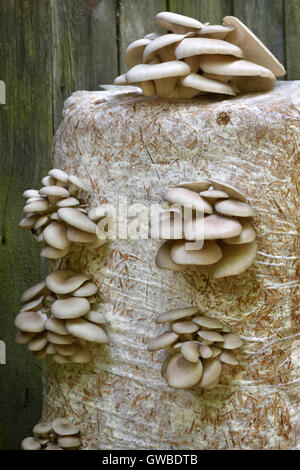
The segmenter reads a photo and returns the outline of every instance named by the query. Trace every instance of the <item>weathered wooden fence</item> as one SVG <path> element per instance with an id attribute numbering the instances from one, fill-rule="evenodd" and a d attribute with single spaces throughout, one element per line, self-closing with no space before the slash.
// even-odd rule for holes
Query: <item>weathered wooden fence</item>
<path id="1" fill-rule="evenodd" d="M 1 163 L 0 182 L 0 294 L 1 298 L 0 337 L 6 344 L 6 365 L 0 365 L 0 449 L 17 449 L 21 439 L 29 433 L 32 426 L 39 420 L 41 412 L 41 366 L 23 347 L 14 345 L 14 318 L 19 308 L 19 300 L 23 291 L 43 277 L 46 268 L 39 258 L 39 248 L 28 232 L 22 232 L 17 227 L 22 211 L 22 193 L 26 188 L 39 187 L 41 178 L 51 166 L 50 156 L 51 140 L 60 120 L 64 100 L 74 91 L 80 89 L 98 89 L 100 84 L 111 83 L 114 77 L 125 70 L 124 61 L 124 51 L 130 42 L 154 30 L 154 15 L 159 11 L 168 10 L 192 16 L 206 22 L 220 22 L 223 16 L 233 14 L 245 22 L 265 43 L 286 66 L 289 80 L 300 79 L 300 57 L 299 53 L 300 31 L 300 0 L 0 0 L 0 79 L 6 83 L 6 105 L 0 104 L 1 137 L 0 142 Z"/>

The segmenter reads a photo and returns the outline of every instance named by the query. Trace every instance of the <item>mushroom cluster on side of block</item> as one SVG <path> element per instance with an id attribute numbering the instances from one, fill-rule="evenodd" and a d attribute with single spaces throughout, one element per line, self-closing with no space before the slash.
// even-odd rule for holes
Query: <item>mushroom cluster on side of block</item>
<path id="1" fill-rule="evenodd" d="M 91 359 L 91 354 L 87 344 L 89 342 L 104 344 L 110 343 L 104 328 L 106 321 L 102 313 L 96 311 L 94 306 L 98 301 L 97 297 L 98 287 L 91 281 L 87 275 L 67 270 L 59 270 L 49 274 L 44 281 L 39 283 L 25 291 L 21 299 L 22 308 L 15 320 L 15 325 L 19 330 L 15 338 L 16 344 L 26 344 L 29 351 L 33 352 L 35 358 L 42 359 L 50 355 L 54 361 L 61 364 L 74 363 L 88 363 Z"/>
<path id="2" fill-rule="evenodd" d="M 247 201 L 246 196 L 232 186 L 214 180 L 202 180 L 194 183 L 184 183 L 176 187 L 167 189 L 163 196 L 166 203 L 156 224 L 151 224 L 151 238 L 165 240 L 159 249 L 156 258 L 157 267 L 174 271 L 182 271 L 187 266 L 201 266 L 201 272 L 217 279 L 240 274 L 247 270 L 254 262 L 257 252 L 256 233 L 249 220 L 257 214 Z M 191 212 L 186 212 L 188 207 Z"/>
<path id="3" fill-rule="evenodd" d="M 24 191 L 23 196 L 26 200 L 26 202 L 23 210 L 26 215 L 19 223 L 19 228 L 31 230 L 38 242 L 46 242 L 40 253 L 41 257 L 52 259 L 60 259 L 67 255 L 72 243 L 78 245 L 82 246 L 92 251 L 100 247 L 104 242 L 96 237 L 96 224 L 89 218 L 88 213 L 89 207 L 80 196 L 82 192 L 87 192 L 89 188 L 77 176 L 69 175 L 65 172 L 59 169 L 52 169 L 42 180 L 43 187 L 39 190 L 32 189 Z"/>
<path id="4" fill-rule="evenodd" d="M 21 450 L 78 450 L 81 444 L 80 437 L 80 428 L 76 425 L 66 418 L 56 418 L 51 424 L 47 423 L 39 423 L 33 427 L 33 436 L 24 439 L 21 444 Z"/>
<path id="5" fill-rule="evenodd" d="M 125 57 L 128 72 L 118 77 L 114 81 L 115 85 L 136 85 L 141 87 L 145 96 L 150 97 L 157 95 L 163 98 L 173 99 L 192 98 L 198 95 L 212 93 L 233 96 L 241 92 L 266 91 L 273 89 L 277 77 L 283 77 L 286 73 L 285 68 L 253 33 L 239 20 L 232 16 L 223 17 L 223 25 L 204 24 L 192 18 L 170 12 L 161 12 L 156 15 L 155 20 L 157 24 L 167 30 L 167 34 L 150 33 L 143 38 L 136 40 L 128 46 Z"/>
<path id="6" fill-rule="evenodd" d="M 217 319 L 200 313 L 198 307 L 187 307 L 162 313 L 155 321 L 159 324 L 170 323 L 171 329 L 161 334 L 150 342 L 148 349 L 153 352 L 165 349 L 169 354 L 163 364 L 161 371 L 162 377 L 167 380 L 169 386 L 178 389 L 186 389 L 194 387 L 210 390 L 216 387 L 220 380 L 223 363 L 236 367 L 239 363 L 235 352 L 242 346 L 243 342 L 237 335 L 232 332 L 230 327 Z"/>

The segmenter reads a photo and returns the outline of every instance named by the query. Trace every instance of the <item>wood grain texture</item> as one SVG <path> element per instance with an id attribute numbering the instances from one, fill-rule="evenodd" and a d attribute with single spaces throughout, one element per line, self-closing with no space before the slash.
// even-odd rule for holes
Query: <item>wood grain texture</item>
<path id="1" fill-rule="evenodd" d="M 6 20 L 1 23 L 0 52 L 0 77 L 6 84 L 6 105 L 0 105 L 0 124 L 1 132 L 0 147 L 1 161 L 0 184 L 0 219 L 1 235 L 0 258 L 0 293 L 1 303 L 0 326 L 0 339 L 5 341 L 7 350 L 7 364 L 0 367 L 0 449 L 18 449 L 21 441 L 30 431 L 33 425 L 40 419 L 41 413 L 42 390 L 40 365 L 25 348 L 14 343 L 15 334 L 14 319 L 20 308 L 20 298 L 23 291 L 43 278 L 43 263 L 40 262 L 39 249 L 31 234 L 22 232 L 18 227 L 18 222 L 21 217 L 23 204 L 22 192 L 26 189 L 39 185 L 40 179 L 49 168 L 49 150 L 52 138 L 51 61 L 51 24 L 49 0 L 42 1 L 4 0 L 0 2 L 0 16 Z"/>
<path id="2" fill-rule="evenodd" d="M 285 51 L 284 28 L 284 4 L 283 0 L 234 0 L 234 15 L 246 24 L 272 52 L 281 63 L 285 65 Z M 286 0 L 288 4 L 291 0 Z"/>
<path id="3" fill-rule="evenodd" d="M 56 129 L 61 119 L 61 114 L 64 100 L 73 92 L 80 89 L 98 90 L 101 83 L 111 83 L 118 73 L 117 32 L 117 0 L 65 0 L 61 1 L 51 0 L 52 14 L 53 88 L 54 126 Z"/>
<path id="4" fill-rule="evenodd" d="M 299 53 L 300 31 L 300 4 L 299 0 L 285 0 L 285 26 L 286 56 L 287 76 L 288 80 L 300 80 L 300 57 Z"/>
<path id="5" fill-rule="evenodd" d="M 227 15 L 231 15 L 232 11 L 232 0 L 192 0 L 194 1 L 186 0 L 169 0 L 169 9 L 170 11 L 182 14 L 193 17 L 201 21 L 201 22 L 220 23 L 223 17 Z"/>
<path id="6" fill-rule="evenodd" d="M 120 0 L 119 5 L 119 50 L 120 72 L 121 74 L 127 71 L 124 58 L 126 49 L 130 43 L 137 39 L 141 38 L 146 34 L 156 31 L 162 31 L 155 23 L 154 19 L 156 14 L 161 11 L 165 11 L 167 8 L 167 4 L 166 0 L 150 0 L 152 1 L 144 0 L 135 1 L 129 0 Z"/>

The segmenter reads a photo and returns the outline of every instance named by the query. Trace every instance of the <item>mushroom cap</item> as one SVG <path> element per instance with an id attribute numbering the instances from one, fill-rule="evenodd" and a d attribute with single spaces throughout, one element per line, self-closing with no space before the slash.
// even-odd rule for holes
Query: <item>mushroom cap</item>
<path id="1" fill-rule="evenodd" d="M 143 38 L 137 40 L 133 42 L 127 47 L 125 55 L 125 59 L 126 65 L 128 70 L 135 66 L 136 65 L 143 63 L 143 53 L 146 47 L 150 42 L 151 44 L 151 39 L 147 38 Z"/>
<path id="2" fill-rule="evenodd" d="M 241 47 L 243 49 L 246 59 L 268 68 L 275 74 L 273 75 L 280 77 L 286 75 L 286 71 L 284 67 L 259 39 L 239 20 L 232 16 L 227 16 L 222 19 L 225 26 L 233 26 L 236 28 L 226 36 L 226 40 Z"/>
<path id="3" fill-rule="evenodd" d="M 91 323 L 81 318 L 74 318 L 76 319 L 66 320 L 66 328 L 69 333 L 77 338 L 85 340 L 91 342 L 102 344 L 109 344 L 109 339 L 104 330 L 99 326 L 93 323 Z"/>
<path id="4" fill-rule="evenodd" d="M 164 243 L 163 243 L 159 249 L 156 256 L 156 265 L 158 268 L 167 269 L 175 272 L 179 272 L 185 269 L 185 266 L 175 264 L 172 260 L 170 254 L 171 249 L 173 245 L 173 241 L 168 241 Z"/>
<path id="5" fill-rule="evenodd" d="M 200 196 L 210 199 L 226 199 L 230 197 L 223 191 L 217 190 L 211 189 L 213 190 L 208 190 L 200 192 Z"/>
<path id="6" fill-rule="evenodd" d="M 216 202 L 215 206 L 215 210 L 219 213 L 224 215 L 240 217 L 252 217 L 256 215 L 256 211 L 248 204 L 244 202 L 237 200 L 231 199 L 227 199 L 227 200 Z"/>
<path id="7" fill-rule="evenodd" d="M 68 294 L 79 288 L 85 281 L 89 280 L 88 276 L 81 273 L 77 273 L 73 271 L 69 270 L 59 270 L 51 273 L 46 277 L 45 282 L 48 288 L 53 292 L 57 294 Z"/>
<path id="8" fill-rule="evenodd" d="M 203 339 L 210 342 L 222 342 L 224 341 L 223 336 L 219 333 L 215 331 L 200 330 L 202 331 L 198 331 L 198 336 Z"/>
<path id="9" fill-rule="evenodd" d="M 60 335 L 68 335 L 68 333 L 65 327 L 64 321 L 60 319 L 52 317 L 51 317 L 49 318 L 48 318 L 45 324 L 45 326 L 46 330 L 57 334 Z"/>
<path id="10" fill-rule="evenodd" d="M 240 274 L 247 270 L 253 263 L 255 259 L 257 252 L 257 242 L 253 240 L 253 242 L 241 245 L 229 245 L 225 244 L 222 246 L 223 254 L 223 258 L 214 266 L 212 274 L 215 279 L 218 279 L 226 277 Z"/>
<path id="11" fill-rule="evenodd" d="M 225 39 L 228 34 L 235 29 L 235 26 L 231 26 L 215 25 L 205 24 L 201 30 L 197 34 L 200 36 L 205 36 L 214 39 L 218 39 L 222 40 Z"/>
<path id="12" fill-rule="evenodd" d="M 126 73 L 122 74 L 118 76 L 114 79 L 113 84 L 119 86 L 124 86 L 128 85 L 126 78 Z"/>
<path id="13" fill-rule="evenodd" d="M 66 436 L 64 437 L 60 437 L 58 440 L 58 445 L 62 447 L 64 449 L 78 448 L 81 444 L 80 439 L 77 437 L 70 436 Z"/>
<path id="14" fill-rule="evenodd" d="M 222 347 L 225 349 L 232 350 L 240 348 L 243 344 L 243 343 L 242 339 L 238 336 L 232 333 L 228 333 L 230 334 L 224 334 L 223 336 L 224 342 Z"/>
<path id="15" fill-rule="evenodd" d="M 205 200 L 197 193 L 189 189 L 181 187 L 175 188 L 170 188 L 164 193 L 163 198 L 166 201 L 173 204 L 178 204 L 182 206 L 187 205 L 191 206 L 194 209 L 200 212 L 203 212 L 208 214 L 212 214 L 213 210 L 210 204 Z"/>
<path id="16" fill-rule="evenodd" d="M 217 329 L 222 329 L 223 325 L 221 321 L 211 317 L 202 316 L 198 317 L 195 317 L 192 319 L 195 323 L 203 328 L 212 329 L 212 330 Z"/>
<path id="17" fill-rule="evenodd" d="M 107 322 L 105 316 L 102 312 L 99 312 L 91 310 L 83 317 L 87 320 L 92 322 L 93 323 L 102 324 L 106 324 Z"/>
<path id="18" fill-rule="evenodd" d="M 41 296 L 37 298 L 30 301 L 25 304 L 22 305 L 21 312 L 24 311 L 33 311 L 38 310 L 41 306 L 43 302 L 44 296 Z"/>
<path id="19" fill-rule="evenodd" d="M 248 61 L 240 59 L 237 59 L 231 56 L 203 55 L 199 57 L 199 63 L 200 67 L 205 73 L 225 76 L 236 77 L 249 77 L 253 76 L 258 77 L 262 77 L 270 79 L 272 83 L 275 83 L 276 79 L 273 73 L 269 69 Z"/>
<path id="20" fill-rule="evenodd" d="M 179 337 L 179 335 L 174 332 L 168 331 L 167 331 L 152 339 L 148 346 L 148 350 L 151 351 L 156 351 L 167 348 L 168 347 L 172 345 Z"/>
<path id="21" fill-rule="evenodd" d="M 47 331 L 47 337 L 49 342 L 54 344 L 54 346 L 58 344 L 59 345 L 67 345 L 72 344 L 75 340 L 73 336 L 64 334 L 65 335 L 58 334 L 51 331 Z"/>
<path id="22" fill-rule="evenodd" d="M 162 49 L 171 45 L 175 44 L 185 38 L 185 35 L 179 34 L 174 34 L 170 33 L 172 34 L 167 34 L 160 36 L 157 38 L 151 41 L 150 40 L 147 46 L 146 46 L 144 50 L 142 60 L 138 63 L 143 63 L 141 62 L 147 63 L 151 62 L 156 56 L 159 52 Z"/>
<path id="23" fill-rule="evenodd" d="M 52 423 L 52 428 L 55 433 L 60 436 L 70 436 L 77 435 L 80 431 L 79 427 L 75 425 L 67 419 L 65 418 L 56 418 Z"/>
<path id="24" fill-rule="evenodd" d="M 57 445 L 50 442 L 46 447 L 45 450 L 64 450 L 63 448 Z"/>
<path id="25" fill-rule="evenodd" d="M 39 219 L 39 215 L 28 216 L 27 214 L 27 217 L 23 218 L 19 223 L 18 226 L 22 229 L 32 229 L 35 225 L 36 223 Z"/>
<path id="26" fill-rule="evenodd" d="M 177 215 L 173 216 L 171 212 L 167 212 L 169 213 L 162 214 L 157 221 L 151 220 L 151 229 L 150 231 L 151 239 L 158 240 L 177 240 L 183 238 L 183 222 L 182 218 Z"/>
<path id="27" fill-rule="evenodd" d="M 195 333 L 199 328 L 200 327 L 193 322 L 188 320 L 184 321 L 178 321 L 174 323 L 173 322 L 172 329 L 173 331 L 178 334 L 184 334 Z"/>
<path id="28" fill-rule="evenodd" d="M 240 58 L 244 57 L 243 50 L 239 47 L 226 41 L 214 39 L 198 37 L 196 38 L 186 38 L 182 40 L 175 50 L 175 54 L 177 60 L 192 56 L 213 55 L 214 57 L 220 55 L 232 56 Z"/>
<path id="29" fill-rule="evenodd" d="M 34 226 L 34 229 L 37 230 L 45 225 L 49 220 L 49 215 L 41 215 L 43 216 L 39 217 Z"/>
<path id="30" fill-rule="evenodd" d="M 39 450 L 41 449 L 41 445 L 37 439 L 33 437 L 27 437 L 21 442 L 21 446 L 22 450 Z"/>
<path id="31" fill-rule="evenodd" d="M 218 359 L 207 359 L 203 360 L 203 373 L 201 379 L 199 383 L 199 387 L 204 388 L 210 387 L 211 385 L 216 384 L 216 386 L 218 382 L 221 374 L 222 369 L 222 365 Z"/>
<path id="32" fill-rule="evenodd" d="M 66 198 L 59 200 L 56 203 L 56 205 L 58 208 L 71 207 L 79 206 L 80 203 L 79 202 L 76 198 L 72 197 L 66 197 Z"/>
<path id="33" fill-rule="evenodd" d="M 44 186 L 52 186 L 56 185 L 56 181 L 52 176 L 46 175 L 48 176 L 43 177 L 41 181 Z"/>
<path id="34" fill-rule="evenodd" d="M 235 366 L 239 364 L 239 363 L 233 351 L 222 351 L 219 357 L 220 361 L 227 364 Z"/>
<path id="35" fill-rule="evenodd" d="M 210 183 L 216 191 L 217 190 L 224 191 L 229 197 L 235 199 L 245 202 L 247 202 L 247 197 L 241 192 L 234 187 L 224 183 L 214 180 L 210 180 Z"/>
<path id="36" fill-rule="evenodd" d="M 60 198 L 64 198 L 69 197 L 69 191 L 63 187 L 54 185 L 55 186 L 46 186 L 40 189 L 40 194 L 43 196 L 55 196 Z"/>
<path id="37" fill-rule="evenodd" d="M 86 232 L 78 229 L 74 227 L 68 227 L 67 230 L 67 237 L 69 241 L 77 243 L 92 243 L 96 241 L 97 239 L 96 235 L 93 233 Z"/>
<path id="38" fill-rule="evenodd" d="M 64 223 L 58 222 L 53 222 L 44 229 L 43 234 L 44 239 L 47 244 L 51 246 L 60 250 L 65 250 L 69 248 L 71 242 L 67 238 L 67 229 Z"/>
<path id="39" fill-rule="evenodd" d="M 228 84 L 215 80 L 210 79 L 196 73 L 192 73 L 181 79 L 181 85 L 201 91 L 206 92 L 222 94 L 228 95 L 235 96 L 236 94 L 232 86 Z"/>
<path id="40" fill-rule="evenodd" d="M 49 245 L 45 245 L 47 246 L 43 247 L 40 253 L 40 256 L 45 258 L 54 259 L 60 259 L 64 257 L 65 257 L 69 250 L 69 248 L 67 248 L 63 250 L 61 250 Z"/>
<path id="41" fill-rule="evenodd" d="M 80 190 L 88 192 L 89 190 L 89 186 L 86 184 L 79 178 L 75 175 L 69 175 L 68 178 L 68 183 L 73 187 L 75 186 L 77 190 Z"/>
<path id="42" fill-rule="evenodd" d="M 51 169 L 48 173 L 48 175 L 53 177 L 54 178 L 58 181 L 67 184 L 68 182 L 68 174 L 62 170 L 58 169 Z"/>
<path id="43" fill-rule="evenodd" d="M 45 323 L 47 318 L 48 317 L 40 312 L 30 311 L 26 311 L 24 312 L 20 312 L 16 317 L 14 323 L 16 327 L 22 331 L 32 333 L 38 333 L 42 332 L 45 328 Z"/>
<path id="44" fill-rule="evenodd" d="M 187 341 L 182 344 L 181 348 L 181 352 L 183 356 L 186 360 L 191 362 L 196 363 L 199 361 L 199 346 L 196 342 L 192 341 Z"/>
<path id="45" fill-rule="evenodd" d="M 61 319 L 72 319 L 80 317 L 87 314 L 90 310 L 90 305 L 87 299 L 79 297 L 71 297 L 69 298 L 56 300 L 51 307 L 51 312 L 54 317 Z"/>
<path id="46" fill-rule="evenodd" d="M 201 266 L 214 264 L 218 262 L 223 256 L 221 248 L 214 242 L 209 240 L 204 242 L 202 250 L 186 250 L 185 243 L 184 239 L 183 241 L 175 241 L 171 250 L 171 258 L 174 263 L 184 265 L 199 265 Z"/>
<path id="47" fill-rule="evenodd" d="M 38 190 L 32 189 L 30 189 L 23 192 L 23 198 L 28 199 L 34 197 L 39 197 L 40 195 Z"/>
<path id="48" fill-rule="evenodd" d="M 35 335 L 35 333 L 26 332 L 22 331 L 18 331 L 15 338 L 15 343 L 18 344 L 27 344 Z"/>
<path id="49" fill-rule="evenodd" d="M 98 286 L 92 282 L 90 280 L 82 285 L 71 294 L 75 297 L 86 297 L 94 295 L 98 292 Z"/>
<path id="50" fill-rule="evenodd" d="M 156 24 L 166 29 L 175 33 L 184 34 L 189 31 L 197 31 L 202 29 L 203 26 L 204 25 L 197 20 L 183 15 L 171 12 L 161 12 L 156 15 L 155 20 Z"/>
<path id="51" fill-rule="evenodd" d="M 212 358 L 213 356 L 213 351 L 211 347 L 207 345 L 203 344 L 199 344 L 198 347 L 200 356 L 204 359 Z"/>
<path id="52" fill-rule="evenodd" d="M 192 387 L 196 385 L 200 380 L 202 376 L 203 368 L 201 361 L 196 362 L 192 362 L 188 361 L 183 357 L 181 353 L 179 353 L 172 356 L 167 366 L 166 373 L 166 378 L 169 385 L 170 386 L 177 389 L 184 389 Z"/>
<path id="53" fill-rule="evenodd" d="M 153 64 L 141 64 L 137 65 L 127 72 L 126 77 L 128 83 L 134 83 L 165 78 L 170 78 L 180 76 L 188 75 L 191 71 L 189 66 L 183 62 L 179 61 L 170 61 L 165 63 Z"/>
<path id="54" fill-rule="evenodd" d="M 208 240 L 215 240 L 223 238 L 231 238 L 241 234 L 242 230 L 242 226 L 240 222 L 236 220 L 214 214 L 208 216 L 203 219 L 191 219 L 185 222 L 184 231 L 186 240 L 197 240 L 201 239 Z"/>
<path id="55" fill-rule="evenodd" d="M 209 181 L 204 179 L 203 179 L 196 182 L 184 182 L 177 186 L 179 188 L 183 188 L 188 189 L 191 191 L 193 191 L 199 193 L 208 189 L 211 185 Z"/>
<path id="56" fill-rule="evenodd" d="M 235 237 L 224 240 L 227 244 L 233 245 L 237 245 L 254 242 L 256 238 L 256 233 L 252 226 L 248 221 L 244 220 L 245 221 L 241 221 L 242 229 L 243 229 L 240 235 L 239 235 Z"/>
<path id="57" fill-rule="evenodd" d="M 43 350 L 46 346 L 48 342 L 46 332 L 44 331 L 38 334 L 37 334 L 28 342 L 27 347 L 28 350 L 33 352 L 34 351 L 39 351 Z"/>
<path id="58" fill-rule="evenodd" d="M 33 427 L 33 432 L 36 437 L 47 438 L 52 430 L 52 426 L 50 424 L 44 423 L 39 423 Z"/>
<path id="59" fill-rule="evenodd" d="M 30 203 L 24 206 L 23 211 L 23 212 L 28 213 L 36 213 L 34 212 L 42 213 L 48 210 L 49 209 L 49 205 L 48 201 L 44 199 L 40 199 Z"/>
<path id="60" fill-rule="evenodd" d="M 168 311 L 158 316 L 156 320 L 156 323 L 161 324 L 178 320 L 192 316 L 198 313 L 199 313 L 199 311 L 198 307 L 187 307 L 185 308 L 184 308 Z"/>
<path id="61" fill-rule="evenodd" d="M 91 233 L 96 233 L 96 224 L 89 219 L 86 215 L 82 213 L 79 209 L 75 208 L 67 207 L 69 208 L 58 208 L 58 217 L 65 222 L 70 225 L 80 230 L 85 231 Z"/>

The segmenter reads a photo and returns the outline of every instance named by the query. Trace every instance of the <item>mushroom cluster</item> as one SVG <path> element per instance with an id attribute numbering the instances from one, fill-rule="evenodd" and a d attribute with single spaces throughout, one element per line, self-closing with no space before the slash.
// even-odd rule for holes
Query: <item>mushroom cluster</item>
<path id="1" fill-rule="evenodd" d="M 51 424 L 45 423 L 38 423 L 33 429 L 33 435 L 35 436 L 25 438 L 22 442 L 21 445 L 22 450 L 78 450 L 81 444 L 80 437 L 80 428 L 67 419 L 65 418 L 56 418 Z"/>
<path id="2" fill-rule="evenodd" d="M 116 78 L 114 82 L 117 85 L 137 85 L 141 87 L 145 96 L 150 97 L 157 95 L 163 98 L 192 98 L 200 94 L 215 93 L 233 96 L 240 92 L 265 91 L 273 89 L 277 77 L 285 76 L 286 72 L 283 66 L 254 34 L 237 18 L 228 16 L 223 19 L 223 25 L 216 25 L 204 24 L 192 18 L 170 12 L 161 12 L 156 15 L 155 20 L 158 25 L 168 30 L 168 34 L 151 33 L 129 45 L 126 51 L 126 63 L 128 72 Z"/>
<path id="3" fill-rule="evenodd" d="M 167 381 L 169 386 L 178 389 L 185 389 L 197 386 L 203 389 L 210 390 L 218 386 L 222 370 L 222 363 L 234 366 L 239 365 L 235 352 L 243 343 L 239 337 L 232 333 L 229 326 L 212 317 L 201 314 L 198 307 L 189 307 L 162 313 L 155 321 L 159 324 L 170 323 L 171 330 L 163 333 L 151 341 L 148 347 L 149 351 L 167 350 L 169 355 L 162 365 L 161 374 Z"/>
<path id="4" fill-rule="evenodd" d="M 58 169 L 52 169 L 42 180 L 43 187 L 39 190 L 31 189 L 27 190 L 22 194 L 26 201 L 23 211 L 27 215 L 19 222 L 19 227 L 23 229 L 30 229 L 38 241 L 46 244 L 42 249 L 40 254 L 42 258 L 59 259 L 63 257 L 68 253 L 71 243 L 85 247 L 90 250 L 94 250 L 102 245 L 104 242 L 96 237 L 96 225 L 88 216 L 88 207 L 80 197 L 80 191 L 88 191 L 88 187 L 76 176 L 70 175 L 63 171 Z"/>
<path id="5" fill-rule="evenodd" d="M 175 188 L 170 188 L 164 193 L 163 198 L 167 203 L 163 209 L 157 224 L 153 224 L 151 228 L 151 239 L 157 239 L 166 240 L 158 251 L 156 258 L 156 265 L 160 268 L 176 271 L 182 271 L 187 266 L 195 265 L 201 267 L 202 273 L 210 275 L 216 279 L 241 274 L 253 264 L 257 251 L 256 232 L 248 220 L 257 214 L 249 204 L 245 195 L 232 186 L 214 180 L 203 180 L 193 183 L 184 183 Z M 185 216 L 187 207 L 191 209 L 189 216 Z"/>
<path id="6" fill-rule="evenodd" d="M 16 344 L 26 344 L 29 351 L 33 352 L 35 358 L 42 359 L 49 355 L 59 364 L 71 363 L 87 363 L 92 359 L 87 343 L 92 342 L 103 344 L 109 343 L 109 339 L 103 328 L 106 322 L 104 315 L 91 308 L 97 301 L 98 287 L 84 274 L 66 270 L 59 270 L 49 274 L 45 280 L 26 290 L 21 298 L 22 308 L 15 320 L 15 325 L 19 330 L 15 338 Z"/>

